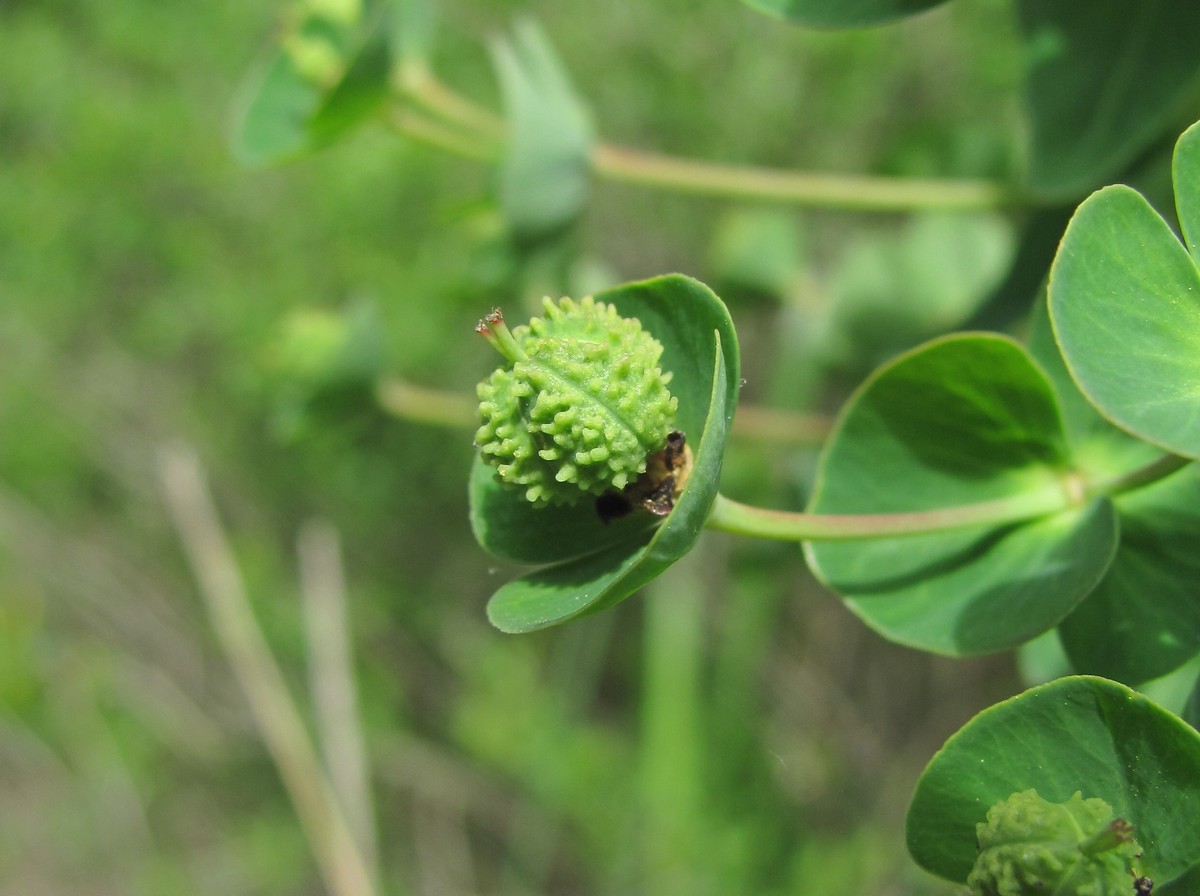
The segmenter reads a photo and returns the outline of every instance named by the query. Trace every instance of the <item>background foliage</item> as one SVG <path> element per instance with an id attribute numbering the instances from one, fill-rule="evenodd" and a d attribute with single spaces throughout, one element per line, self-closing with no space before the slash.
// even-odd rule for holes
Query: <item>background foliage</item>
<path id="1" fill-rule="evenodd" d="M 471 430 L 439 428 L 382 414 L 368 378 L 378 367 L 420 384 L 467 395 L 493 359 L 470 328 L 495 303 L 526 311 L 542 292 L 572 291 L 679 270 L 712 283 L 732 307 L 742 345 L 745 402 L 827 412 L 880 359 L 969 318 L 1004 274 L 1020 235 L 1000 214 L 874 217 L 747 207 L 617 185 L 596 185 L 568 264 L 506 240 L 495 203 L 507 194 L 485 167 L 396 139 L 379 126 L 292 167 L 247 170 L 230 149 L 231 115 L 249 60 L 265 55 L 281 25 L 277 4 L 19 3 L 0 5 L 0 675 L 0 890 L 27 893 L 310 893 L 321 886 L 307 843 L 212 631 L 164 508 L 155 473 L 158 451 L 182 439 L 203 458 L 257 615 L 293 691 L 305 705 L 310 656 L 298 597 L 297 536 L 314 517 L 335 527 L 344 550 L 363 735 L 370 760 L 382 881 L 386 893 L 939 893 L 942 886 L 911 868 L 899 831 L 913 779 L 935 748 L 976 710 L 1021 689 L 1010 658 L 946 661 L 883 643 L 806 575 L 798 549 L 714 536 L 636 601 L 563 630 L 511 639 L 489 628 L 482 609 L 498 578 L 472 539 L 465 506 Z M 537 17 L 610 140 L 701 158 L 877 174 L 1008 178 L 1021 169 L 1019 18 L 1007 2 L 960 0 L 886 29 L 825 33 L 789 28 L 726 0 L 621 4 L 446 0 L 435 64 L 448 83 L 481 101 L 499 102 L 486 45 L 520 14 Z M 726 491 L 765 504 L 798 506 L 810 488 L 815 450 L 738 441 L 725 463 Z"/>

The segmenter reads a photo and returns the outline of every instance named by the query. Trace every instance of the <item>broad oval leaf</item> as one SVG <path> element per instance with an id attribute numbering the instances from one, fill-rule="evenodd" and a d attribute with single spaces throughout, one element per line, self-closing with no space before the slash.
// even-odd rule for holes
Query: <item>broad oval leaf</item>
<path id="1" fill-rule="evenodd" d="M 882 24 L 915 14 L 939 5 L 946 0 L 742 0 L 748 5 L 762 12 L 806 26 L 835 28 L 858 27 Z"/>
<path id="2" fill-rule="evenodd" d="M 533 21 L 520 22 L 511 41 L 500 40 L 493 47 L 494 62 L 504 97 L 509 127 L 507 143 L 499 174 L 499 195 L 501 208 L 514 236 L 520 241 L 534 242 L 550 236 L 572 222 L 581 212 L 588 195 L 593 134 L 590 117 L 544 32 Z"/>
<path id="3" fill-rule="evenodd" d="M 921 775 L 908 811 L 906 833 L 909 851 L 921 867 L 950 880 L 964 882 L 976 858 L 976 824 L 984 821 L 988 808 L 1017 792 L 1033 789 L 1050 802 L 1063 802 L 1078 790 L 1085 798 L 1100 797 L 1135 827 L 1135 835 L 1144 852 L 1142 866 L 1155 883 L 1154 894 L 1186 894 L 1200 863 L 1200 733 L 1177 717 L 1119 683 L 1078 675 L 1035 688 L 981 712 L 948 740 Z"/>
<path id="4" fill-rule="evenodd" d="M 1114 178 L 1164 133 L 1194 96 L 1200 77 L 1194 51 L 1200 40 L 1200 18 L 1189 4 L 1155 0 L 1130 4 L 1124 0 L 1021 0 L 1019 7 L 1029 60 L 1025 89 L 1032 129 L 1030 187 L 1043 196 L 1070 199 Z"/>
<path id="5" fill-rule="evenodd" d="M 571 508 L 534 508 L 519 493 L 503 488 L 477 460 L 470 488 L 471 524 L 482 547 L 513 562 L 557 564 L 528 574 L 501 587 L 489 602 L 488 615 L 496 626 L 507 631 L 530 631 L 611 605 L 628 596 L 690 550 L 700 534 L 716 494 L 727 433 L 734 412 L 739 380 L 739 361 L 736 337 L 726 306 L 703 284 L 677 274 L 617 287 L 597 294 L 595 299 L 615 305 L 623 316 L 637 318 L 663 345 L 662 365 L 674 375 L 670 387 L 679 400 L 677 426 L 685 433 L 694 452 L 694 468 L 688 484 L 670 515 L 660 525 L 632 516 L 608 525 L 601 523 L 589 501 Z"/>
<path id="6" fill-rule="evenodd" d="M 1167 224 L 1137 192 L 1121 185 L 1100 190 L 1082 203 L 1069 224 L 1051 271 L 1049 291 L 1050 312 L 1055 334 L 1070 373 L 1080 389 L 1105 417 L 1129 432 L 1173 452 L 1191 457 L 1200 456 L 1200 271 Z"/>
<path id="7" fill-rule="evenodd" d="M 907 353 L 876 372 L 848 402 L 821 459 L 810 513 L 863 514 L 932 510 L 1058 490 L 1069 464 L 1060 415 L 1050 384 L 1023 348 L 1005 337 L 978 334 L 945 337 Z M 1112 505 L 1101 500 L 1078 510 L 1008 526 L 981 526 L 944 533 L 849 542 L 808 542 L 805 549 L 816 576 L 844 597 L 851 610 L 890 640 L 946 655 L 976 655 L 1013 647 L 1056 625 L 1093 588 L 1110 562 L 1117 539 Z"/>

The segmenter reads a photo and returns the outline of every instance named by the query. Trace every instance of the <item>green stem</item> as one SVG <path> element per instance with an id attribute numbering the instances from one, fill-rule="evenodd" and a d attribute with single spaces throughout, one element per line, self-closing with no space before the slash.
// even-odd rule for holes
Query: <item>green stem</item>
<path id="1" fill-rule="evenodd" d="M 1088 496 L 1106 495 L 1114 496 L 1137 489 L 1166 477 L 1191 463 L 1193 459 L 1170 454 L 1168 454 L 1140 468 L 1097 482 L 1088 489 Z"/>
<path id="2" fill-rule="evenodd" d="M 1160 480 L 1190 463 L 1189 459 L 1168 455 L 1138 469 L 1097 483 L 1083 483 L 1077 475 L 1065 477 L 1060 483 L 1037 490 L 998 499 L 960 506 L 900 513 L 856 514 L 817 514 L 771 510 L 743 504 L 718 494 L 707 523 L 708 528 L 761 538 L 790 541 L 847 540 L 923 535 L 975 526 L 998 526 L 1030 520 L 1078 508 L 1099 497 L 1118 495 Z"/>
<path id="3" fill-rule="evenodd" d="M 496 162 L 499 152 L 491 139 L 481 139 L 478 135 L 460 130 L 412 110 L 399 110 L 391 113 L 386 121 L 400 134 L 423 142 L 450 153 L 487 163 Z"/>
<path id="4" fill-rule="evenodd" d="M 596 175 L 609 180 L 696 195 L 793 204 L 800 206 L 889 213 L 925 210 L 990 210 L 1018 204 L 1027 199 L 993 181 L 874 177 L 798 171 L 692 160 L 599 142 L 591 151 L 591 164 Z M 405 87 L 406 98 L 430 116 L 441 119 L 442 127 L 410 109 L 391 116 L 399 132 L 457 154 L 481 160 L 494 160 L 505 138 L 505 121 L 430 76 Z"/>
<path id="5" fill-rule="evenodd" d="M 698 195 L 858 211 L 899 212 L 922 210 L 988 210 L 1015 204 L 1019 199 L 997 183 L 987 181 L 873 177 L 797 171 L 707 162 L 658 154 L 601 143 L 594 147 L 591 160 L 596 173 L 613 181 L 643 185 Z"/>

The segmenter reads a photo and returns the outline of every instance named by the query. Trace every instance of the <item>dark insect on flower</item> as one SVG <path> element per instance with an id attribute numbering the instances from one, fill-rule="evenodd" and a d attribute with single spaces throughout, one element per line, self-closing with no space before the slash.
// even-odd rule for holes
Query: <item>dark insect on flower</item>
<path id="1" fill-rule="evenodd" d="M 596 500 L 596 512 L 602 522 L 607 523 L 627 515 L 639 507 L 657 516 L 665 516 L 670 513 L 683 489 L 692 469 L 692 453 L 682 432 L 673 430 L 668 436 L 664 447 L 648 457 L 646 470 L 632 483 L 619 492 L 610 490 Z"/>

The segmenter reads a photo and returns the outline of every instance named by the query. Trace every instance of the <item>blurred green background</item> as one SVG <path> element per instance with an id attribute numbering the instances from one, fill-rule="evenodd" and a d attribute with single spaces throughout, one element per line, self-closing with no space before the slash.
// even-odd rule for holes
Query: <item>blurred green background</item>
<path id="1" fill-rule="evenodd" d="M 212 626 L 164 503 L 157 462 L 166 446 L 188 444 L 204 465 L 255 612 L 298 703 L 312 706 L 296 538 L 313 519 L 333 528 L 341 546 L 381 886 L 386 894 L 938 894 L 947 888 L 915 871 L 903 850 L 902 817 L 915 775 L 946 736 L 979 709 L 1019 687 L 1007 658 L 965 662 L 927 657 L 881 642 L 807 576 L 798 549 L 716 536 L 638 599 L 560 630 L 513 638 L 490 630 L 482 609 L 502 571 L 471 540 L 465 497 L 471 428 L 437 427 L 382 412 L 363 369 L 466 396 L 495 359 L 471 328 L 492 305 L 527 309 L 540 292 L 572 288 L 505 241 L 487 168 L 367 127 L 348 142 L 287 167 L 250 171 L 233 160 L 228 137 L 247 75 L 269 52 L 285 11 L 273 3 L 9 2 L 0 5 L 0 893 L 25 894 L 236 894 L 324 892 L 312 851 Z M 1006 2 L 963 0 L 888 29 L 818 34 L 778 24 L 730 0 L 595 4 L 571 0 L 446 0 L 433 66 L 456 90 L 495 106 L 486 42 L 521 14 L 540 20 L 610 141 L 699 158 L 855 173 L 1006 178 L 1019 168 L 1018 51 Z M 878 216 L 755 208 L 600 183 L 570 247 L 589 284 L 681 271 L 711 282 L 729 302 L 743 340 L 747 402 L 826 414 L 880 356 L 958 322 L 1004 268 L 1012 242 L 1009 223 L 993 216 Z M 740 441 L 727 460 L 726 493 L 773 506 L 800 506 L 817 446 Z M 357 337 L 339 377 L 325 377 L 319 346 L 348 320 Z"/>

